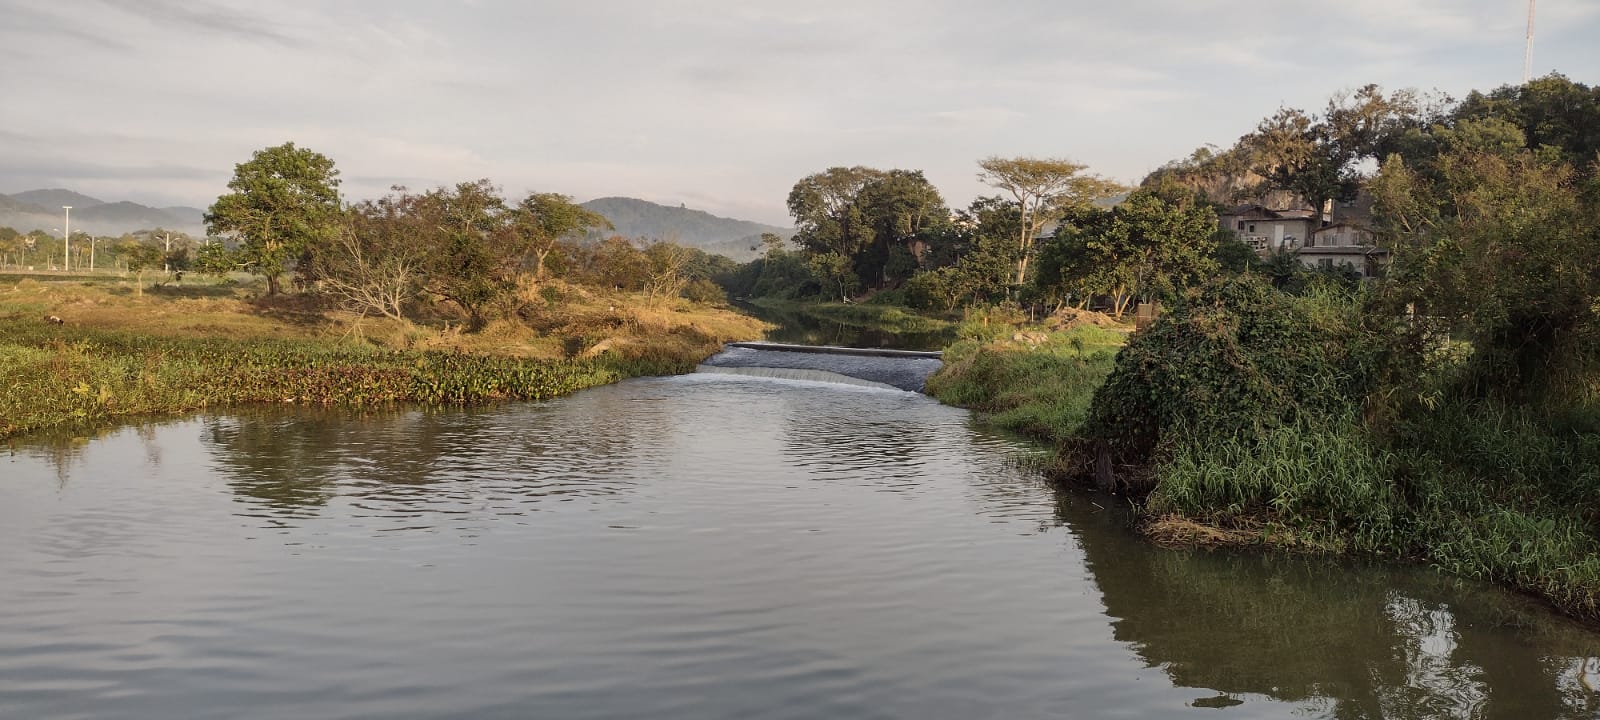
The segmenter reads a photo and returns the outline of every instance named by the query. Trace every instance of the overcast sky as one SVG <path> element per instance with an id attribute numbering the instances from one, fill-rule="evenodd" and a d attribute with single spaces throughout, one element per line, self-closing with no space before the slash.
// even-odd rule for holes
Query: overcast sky
<path id="1" fill-rule="evenodd" d="M 1526 0 L 1341 0 L 1337 2 L 1174 0 L 967 2 L 937 0 L 633 1 L 389 0 L 261 3 L 247 0 L 0 0 L 0 193 L 52 186 L 157 205 L 210 205 L 235 166 L 259 148 L 291 140 L 335 159 L 348 197 L 372 197 L 394 183 L 420 188 L 488 176 L 511 194 L 556 190 L 584 199 L 617 194 L 787 225 L 784 198 L 797 178 L 838 164 L 922 169 L 956 207 L 983 193 L 974 162 L 988 155 L 1064 156 L 1125 182 L 1209 142 L 1225 146 L 1281 105 L 1319 109 L 1333 92 L 1369 83 L 1461 94 L 1521 80 Z M 1557 70 L 1586 85 L 1600 82 L 1600 0 L 1541 0 L 1534 57 L 1535 75 Z"/>

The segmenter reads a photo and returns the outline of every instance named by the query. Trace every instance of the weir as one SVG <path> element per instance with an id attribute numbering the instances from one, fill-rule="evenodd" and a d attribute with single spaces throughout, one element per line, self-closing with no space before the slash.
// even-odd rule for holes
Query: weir
<path id="1" fill-rule="evenodd" d="M 721 352 L 697 366 L 697 372 L 729 374 L 827 382 L 922 392 L 928 377 L 942 366 L 942 353 L 871 348 L 854 348 L 750 342 L 727 343 Z"/>

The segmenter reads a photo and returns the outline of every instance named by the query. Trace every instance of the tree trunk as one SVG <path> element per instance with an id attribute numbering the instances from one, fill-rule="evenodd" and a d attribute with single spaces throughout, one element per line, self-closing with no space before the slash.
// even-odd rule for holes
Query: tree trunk
<path id="1" fill-rule="evenodd" d="M 268 288 L 268 296 L 277 296 L 281 291 L 280 283 L 278 274 L 267 274 Z"/>

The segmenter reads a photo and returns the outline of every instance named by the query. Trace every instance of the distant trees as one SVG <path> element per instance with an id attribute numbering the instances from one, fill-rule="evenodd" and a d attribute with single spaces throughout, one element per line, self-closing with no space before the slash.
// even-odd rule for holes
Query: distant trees
<path id="1" fill-rule="evenodd" d="M 1084 208 L 1071 213 L 1043 249 L 1037 285 L 1045 296 L 1062 301 L 1071 298 L 1082 304 L 1095 296 L 1109 297 L 1113 314 L 1121 318 L 1132 299 L 1175 299 L 1180 289 L 1203 281 L 1218 272 L 1215 243 L 1216 215 L 1210 206 L 1192 197 L 1169 198 L 1143 189 L 1129 196 L 1126 201 L 1111 209 Z"/>
<path id="2" fill-rule="evenodd" d="M 251 160 L 238 164 L 228 186 L 231 192 L 218 198 L 204 217 L 210 234 L 236 239 L 243 262 L 253 272 L 267 277 L 269 296 L 281 292 L 280 278 L 303 254 L 335 238 L 341 218 L 338 171 L 330 158 L 290 142 L 254 152 Z"/>
<path id="3" fill-rule="evenodd" d="M 831 168 L 798 180 L 788 197 L 788 206 L 798 228 L 793 240 L 803 249 L 813 272 L 835 297 L 846 299 L 859 288 L 881 288 L 903 281 L 920 267 L 916 249 L 929 243 L 950 221 L 950 213 L 937 189 L 927 180 L 921 171 L 897 170 L 885 171 L 860 166 Z"/>
<path id="4" fill-rule="evenodd" d="M 1058 158 L 1013 157 L 1005 158 L 994 156 L 980 161 L 980 180 L 1008 194 L 1016 202 L 1020 215 L 1017 231 L 1017 250 L 1012 284 L 1021 287 L 1028 279 L 1028 269 L 1037 249 L 1037 239 L 1044 228 L 1064 215 L 1069 209 L 1087 206 L 1093 202 L 1115 196 L 1123 189 L 1115 183 L 1093 175 L 1084 174 L 1087 166 Z"/>
<path id="5" fill-rule="evenodd" d="M 162 248 L 154 245 L 138 241 L 130 238 L 121 242 L 118 246 L 118 254 L 129 271 L 135 273 L 136 277 L 135 289 L 138 296 L 142 296 L 143 280 L 145 272 L 162 267 L 165 261 L 165 254 Z"/>

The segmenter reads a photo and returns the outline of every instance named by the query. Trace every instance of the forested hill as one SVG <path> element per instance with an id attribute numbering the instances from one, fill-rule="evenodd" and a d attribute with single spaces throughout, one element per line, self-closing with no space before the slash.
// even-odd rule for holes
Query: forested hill
<path id="1" fill-rule="evenodd" d="M 668 240 L 742 261 L 750 260 L 760 254 L 760 235 L 769 231 L 787 239 L 793 234 L 793 230 L 750 221 L 719 217 L 700 210 L 666 206 L 635 198 L 607 197 L 584 202 L 582 206 L 607 218 L 616 227 L 612 233 L 626 237 Z"/>
<path id="2" fill-rule="evenodd" d="M 184 232 L 198 237 L 204 235 L 203 211 L 197 208 L 181 206 L 157 208 L 126 201 L 108 202 L 66 189 L 40 189 L 0 196 L 0 225 L 25 233 L 36 229 L 59 234 L 63 219 L 62 205 L 71 205 L 71 227 L 75 230 L 100 235 L 116 236 L 125 233 L 158 228 Z"/>

